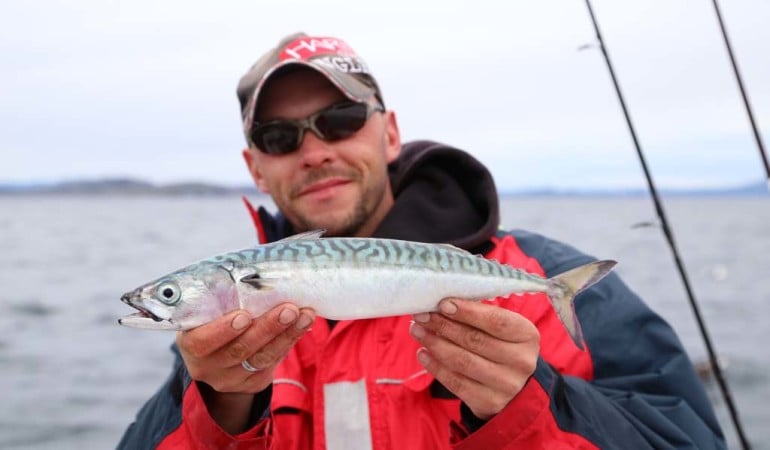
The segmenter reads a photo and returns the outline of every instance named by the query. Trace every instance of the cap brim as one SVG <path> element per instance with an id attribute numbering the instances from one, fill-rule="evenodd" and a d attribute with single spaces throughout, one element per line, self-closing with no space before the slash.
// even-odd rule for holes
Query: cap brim
<path id="1" fill-rule="evenodd" d="M 376 94 L 376 90 L 355 78 L 354 76 L 345 74 L 344 72 L 332 71 L 319 64 L 314 63 L 312 60 L 308 61 L 292 59 L 281 62 L 271 67 L 259 81 L 253 93 L 248 107 L 249 111 L 247 118 L 246 129 L 250 129 L 254 121 L 253 117 L 258 105 L 259 95 L 266 84 L 269 80 L 277 76 L 285 74 L 292 67 L 306 67 L 314 70 L 323 75 L 341 92 L 351 100 L 360 102 L 368 100 L 372 96 Z"/>

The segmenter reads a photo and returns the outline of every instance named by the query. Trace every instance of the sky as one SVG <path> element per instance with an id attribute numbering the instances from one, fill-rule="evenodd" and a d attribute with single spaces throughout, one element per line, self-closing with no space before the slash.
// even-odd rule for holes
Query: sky
<path id="1" fill-rule="evenodd" d="M 162 184 L 196 180 L 231 185 L 251 184 L 240 154 L 244 141 L 235 89 L 239 78 L 257 58 L 285 35 L 298 31 L 344 39 L 362 56 L 379 82 L 388 107 L 396 111 L 403 140 L 430 139 L 464 149 L 489 166 L 500 190 L 542 188 L 565 189 L 632 188 L 645 186 L 644 176 L 583 0 L 440 1 L 264 0 L 183 1 L 173 0 L 34 0 L 2 3 L 0 7 L 0 183 L 52 182 L 110 177 L 136 177 Z M 763 180 L 764 170 L 710 0 L 593 0 L 593 7 L 652 175 L 658 186 L 678 188 L 736 186 Z M 754 114 L 767 147 L 770 142 L 770 3 L 765 0 L 721 0 L 720 5 Z"/>

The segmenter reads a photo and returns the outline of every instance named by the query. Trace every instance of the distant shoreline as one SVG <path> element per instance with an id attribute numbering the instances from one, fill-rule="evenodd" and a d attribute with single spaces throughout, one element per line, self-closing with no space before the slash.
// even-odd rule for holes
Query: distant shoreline
<path id="1" fill-rule="evenodd" d="M 197 182 L 188 182 L 159 185 L 140 180 L 123 178 L 111 178 L 109 179 L 87 180 L 80 180 L 46 184 L 42 183 L 22 184 L 0 184 L 0 195 L 117 195 L 158 196 L 176 196 L 181 195 L 190 196 L 254 195 L 259 193 L 254 186 L 227 186 L 209 183 Z"/>
<path id="2" fill-rule="evenodd" d="M 264 195 L 253 186 L 228 186 L 210 183 L 194 182 L 175 183 L 160 185 L 141 180 L 125 178 L 111 178 L 94 180 L 79 180 L 48 184 L 40 183 L 24 184 L 0 183 L 0 196 L 69 195 L 119 195 L 142 196 L 199 196 Z M 647 189 L 540 189 L 525 190 L 500 190 L 500 197 L 567 197 L 571 196 L 588 197 L 633 197 L 650 195 Z M 756 196 L 768 194 L 768 188 L 764 181 L 728 188 L 678 189 L 658 189 L 662 195 L 690 196 Z"/>

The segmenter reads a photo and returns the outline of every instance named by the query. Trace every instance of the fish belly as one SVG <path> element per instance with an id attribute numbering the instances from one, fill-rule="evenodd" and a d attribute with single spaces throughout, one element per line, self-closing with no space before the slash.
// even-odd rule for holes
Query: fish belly
<path id="1" fill-rule="evenodd" d="M 427 270 L 406 269 L 402 267 L 387 266 L 374 269 L 368 268 L 331 268 L 295 269 L 267 274 L 269 287 L 247 301 L 245 307 L 257 315 L 283 302 L 291 302 L 300 307 L 311 307 L 319 316 L 335 320 L 364 319 L 434 311 L 442 298 L 455 297 L 477 300 L 524 292 L 542 292 L 545 286 L 525 281 L 471 273 L 438 272 Z"/>

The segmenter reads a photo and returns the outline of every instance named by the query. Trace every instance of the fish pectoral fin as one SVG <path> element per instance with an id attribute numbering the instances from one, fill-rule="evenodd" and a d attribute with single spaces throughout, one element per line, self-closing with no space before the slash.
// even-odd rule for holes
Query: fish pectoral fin
<path id="1" fill-rule="evenodd" d="M 312 230 L 295 234 L 282 239 L 276 242 L 290 241 L 301 240 L 313 240 L 321 238 L 326 231 L 325 229 L 315 229 L 317 230 Z"/>
<path id="2" fill-rule="evenodd" d="M 276 280 L 273 279 L 261 277 L 259 273 L 252 273 L 240 278 L 240 282 L 247 284 L 257 289 L 262 290 L 269 290 L 273 289 L 272 283 Z"/>

